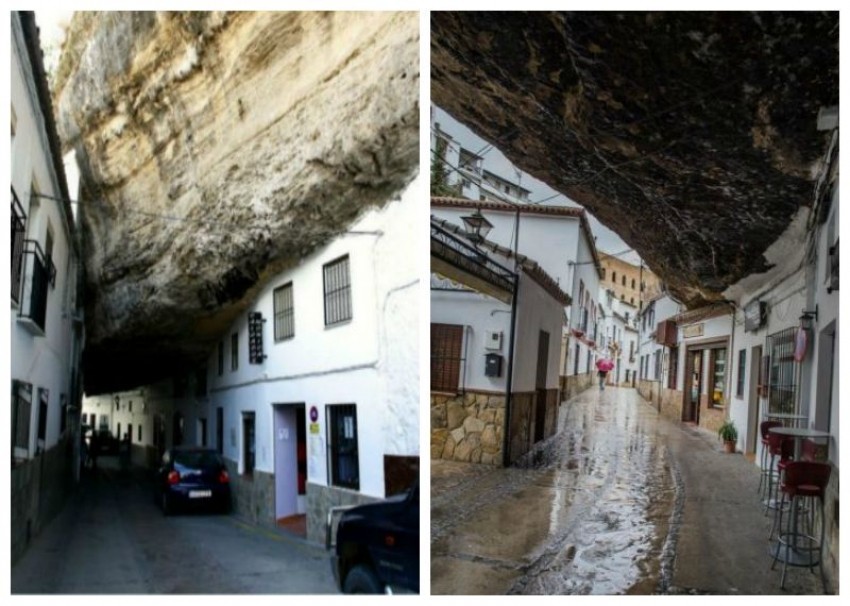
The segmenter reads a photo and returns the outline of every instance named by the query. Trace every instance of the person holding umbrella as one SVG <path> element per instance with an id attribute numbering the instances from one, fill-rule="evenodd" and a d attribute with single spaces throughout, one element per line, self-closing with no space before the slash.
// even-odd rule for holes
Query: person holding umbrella
<path id="1" fill-rule="evenodd" d="M 613 361 L 608 358 L 600 358 L 596 363 L 597 368 L 598 372 L 599 382 L 600 391 L 604 390 L 604 387 L 608 372 L 613 368 Z"/>

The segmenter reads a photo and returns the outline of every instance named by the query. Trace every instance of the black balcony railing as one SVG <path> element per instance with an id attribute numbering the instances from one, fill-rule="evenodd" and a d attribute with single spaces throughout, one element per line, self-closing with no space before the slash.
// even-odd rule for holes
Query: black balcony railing
<path id="1" fill-rule="evenodd" d="M 37 242 L 33 240 L 24 240 L 23 263 L 24 280 L 21 307 L 19 316 L 30 320 L 43 331 L 45 327 L 48 288 L 51 272 L 52 261 L 45 256 Z"/>
<path id="2" fill-rule="evenodd" d="M 12 300 L 16 303 L 20 303 L 21 289 L 21 284 L 23 265 L 23 255 L 26 225 L 26 216 L 18 198 L 12 187 L 11 213 L 12 217 L 12 227 L 11 240 L 12 244 L 11 271 Z"/>

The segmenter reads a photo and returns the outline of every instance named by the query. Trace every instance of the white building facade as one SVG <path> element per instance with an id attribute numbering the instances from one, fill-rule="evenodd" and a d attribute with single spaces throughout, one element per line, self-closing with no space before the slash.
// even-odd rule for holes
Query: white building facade
<path id="1" fill-rule="evenodd" d="M 32 13 L 12 13 L 11 25 L 11 176 L 12 238 L 11 279 L 12 293 L 10 339 L 11 350 L 12 518 L 12 559 L 24 552 L 27 543 L 60 508 L 69 484 L 79 477 L 78 415 L 80 402 L 80 355 L 84 339 L 79 287 L 80 258 L 66 180 L 42 61 L 38 33 Z"/>

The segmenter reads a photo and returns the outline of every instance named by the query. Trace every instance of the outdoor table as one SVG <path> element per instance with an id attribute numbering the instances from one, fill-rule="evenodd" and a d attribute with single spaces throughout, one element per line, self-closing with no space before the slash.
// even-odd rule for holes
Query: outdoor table
<path id="1" fill-rule="evenodd" d="M 817 439 L 830 438 L 830 433 L 818 430 L 803 428 L 781 427 L 777 427 L 769 429 L 769 432 L 774 434 L 793 437 L 794 439 L 794 460 L 797 461 L 801 460 L 802 448 L 802 440 L 805 438 Z"/>
<path id="2" fill-rule="evenodd" d="M 769 412 L 764 415 L 766 420 L 775 420 L 780 421 L 784 423 L 787 421 L 793 421 L 795 425 L 807 419 L 806 415 L 795 414 L 789 413 L 769 413 Z"/>
<path id="3" fill-rule="evenodd" d="M 829 438 L 831 434 L 823 431 L 804 428 L 776 427 L 769 429 L 770 433 L 794 438 L 794 461 L 800 461 L 802 452 L 802 440 L 806 438 L 814 439 Z M 806 556 L 797 549 L 796 538 L 798 529 L 797 522 L 796 499 L 789 515 L 791 515 L 792 532 L 795 538 L 795 543 L 791 547 L 787 563 L 793 566 L 809 566 L 814 564 Z M 771 556 L 775 556 L 778 561 L 785 561 L 785 550 L 781 548 L 781 543 L 777 540 L 775 546 L 771 546 L 770 550 Z M 780 527 L 779 532 L 783 532 Z"/>

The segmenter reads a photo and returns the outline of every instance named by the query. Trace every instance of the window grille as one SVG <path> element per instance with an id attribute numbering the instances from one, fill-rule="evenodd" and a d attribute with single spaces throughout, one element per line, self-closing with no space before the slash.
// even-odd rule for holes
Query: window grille
<path id="1" fill-rule="evenodd" d="M 359 490 L 359 461 L 356 407 L 353 403 L 344 405 L 331 405 L 327 407 L 328 421 L 328 440 L 330 475 L 329 481 L 333 485 Z"/>
<path id="2" fill-rule="evenodd" d="M 349 267 L 349 258 L 347 255 L 323 266 L 324 299 L 325 307 L 325 325 L 327 326 L 350 320 L 352 316 Z"/>
<path id="3" fill-rule="evenodd" d="M 21 283 L 23 272 L 23 261 L 24 245 L 26 226 L 26 216 L 14 189 L 12 189 L 11 213 L 12 219 L 11 231 L 12 249 L 11 267 L 12 297 L 13 301 L 19 304 L 21 293 Z"/>
<path id="4" fill-rule="evenodd" d="M 431 323 L 431 391 L 438 391 L 457 392 L 459 388 L 461 366 L 465 361 L 462 355 L 463 325 L 455 325 Z"/>
<path id="5" fill-rule="evenodd" d="M 274 336 L 275 342 L 294 337 L 294 311 L 293 286 L 291 282 L 274 290 Z"/>
<path id="6" fill-rule="evenodd" d="M 770 413 L 796 413 L 796 379 L 799 366 L 794 359 L 795 338 L 796 328 L 792 327 L 768 336 L 767 341 L 767 349 L 769 356 L 768 403 Z"/>

